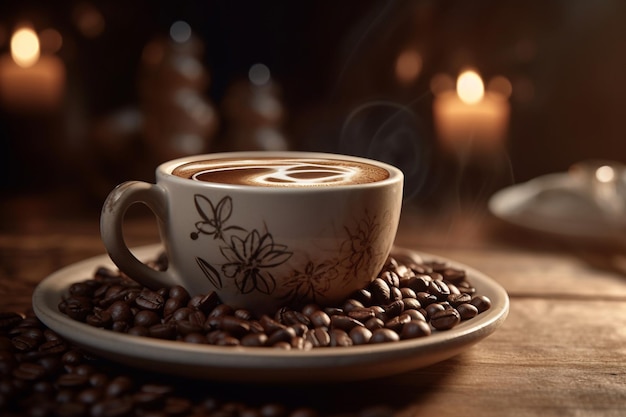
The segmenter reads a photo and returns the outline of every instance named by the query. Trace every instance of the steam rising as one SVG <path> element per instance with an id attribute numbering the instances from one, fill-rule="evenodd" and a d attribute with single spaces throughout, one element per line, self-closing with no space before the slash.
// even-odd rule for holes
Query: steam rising
<path id="1" fill-rule="evenodd" d="M 339 152 L 361 156 L 383 161 L 395 166 L 402 170 L 405 176 L 405 199 L 409 199 L 419 193 L 425 184 L 430 166 L 431 152 L 426 135 L 422 134 L 421 123 L 413 109 L 393 102 L 377 101 L 363 104 L 352 111 L 348 116 L 342 127 L 339 143 Z"/>

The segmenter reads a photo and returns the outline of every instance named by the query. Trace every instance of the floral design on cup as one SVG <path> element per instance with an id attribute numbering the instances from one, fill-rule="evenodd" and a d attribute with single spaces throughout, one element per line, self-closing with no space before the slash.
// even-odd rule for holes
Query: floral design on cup
<path id="1" fill-rule="evenodd" d="M 283 298 L 294 305 L 309 301 L 314 301 L 324 297 L 331 287 L 331 281 L 339 280 L 347 284 L 354 277 L 362 274 L 364 269 L 367 269 L 372 260 L 387 256 L 383 253 L 375 253 L 374 244 L 381 236 L 385 222 L 365 214 L 352 228 L 345 227 L 346 238 L 337 252 L 338 256 L 315 263 L 310 260 L 302 270 L 294 270 L 285 284 L 286 292 Z M 367 276 L 373 276 L 377 271 L 367 271 Z"/>
<path id="2" fill-rule="evenodd" d="M 236 286 L 243 295 L 255 291 L 270 295 L 275 289 L 276 281 L 270 270 L 287 261 L 292 255 L 285 245 L 275 243 L 271 234 L 265 230 L 262 235 L 257 229 L 248 232 L 243 228 L 235 225 L 227 226 L 225 224 L 232 214 L 232 199 L 226 196 L 215 205 L 206 197 L 196 194 L 194 200 L 197 211 L 203 220 L 195 223 L 196 231 L 189 234 L 192 240 L 198 239 L 201 233 L 223 241 L 227 245 L 219 247 L 221 252 L 227 262 L 222 265 L 222 271 L 225 277 L 234 279 Z M 217 288 L 222 288 L 223 284 L 221 276 L 217 269 L 204 259 L 196 256 L 196 262 L 212 284 Z M 247 233 L 243 238 L 236 235 L 230 236 L 229 242 L 225 233 L 229 231 L 238 231 Z"/>
<path id="3" fill-rule="evenodd" d="M 194 197 L 195 207 L 202 220 L 195 223 L 196 230 L 189 235 L 192 240 L 196 240 L 202 235 L 212 236 L 216 240 L 221 240 L 224 244 L 219 247 L 225 262 L 221 266 L 221 275 L 216 267 L 201 257 L 196 257 L 196 262 L 204 274 L 214 287 L 223 288 L 222 277 L 233 279 L 241 294 L 248 294 L 257 291 L 264 294 L 272 294 L 276 289 L 276 280 L 272 272 L 274 268 L 288 261 L 293 254 L 286 245 L 276 243 L 271 233 L 267 229 L 261 232 L 256 229 L 249 231 L 242 227 L 226 224 L 233 212 L 233 204 L 230 196 L 223 197 L 216 205 L 205 196 L 197 194 Z M 323 299 L 332 286 L 331 282 L 338 280 L 347 283 L 356 276 L 362 275 L 374 259 L 379 259 L 387 255 L 374 251 L 375 243 L 382 235 L 388 219 L 378 219 L 365 212 L 362 218 L 358 220 L 350 227 L 344 227 L 346 237 L 337 248 L 326 248 L 333 256 L 327 259 L 317 260 L 309 260 L 301 270 L 293 270 L 287 273 L 288 277 L 282 288 L 284 294 L 280 297 L 290 303 L 295 304 Z M 377 271 L 367 271 L 367 276 L 373 276 Z"/>

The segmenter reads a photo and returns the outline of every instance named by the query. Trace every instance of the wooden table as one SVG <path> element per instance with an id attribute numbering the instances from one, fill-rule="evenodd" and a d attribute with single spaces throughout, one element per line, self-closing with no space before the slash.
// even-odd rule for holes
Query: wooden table
<path id="1" fill-rule="evenodd" d="M 397 245 L 446 257 L 473 267 L 489 275 L 506 288 L 511 300 L 509 316 L 503 326 L 486 339 L 454 358 L 426 368 L 383 379 L 337 385 L 297 386 L 222 385 L 199 381 L 185 382 L 203 385 L 208 392 L 239 392 L 237 400 L 277 402 L 287 399 L 292 406 L 317 404 L 322 413 L 334 415 L 380 416 L 388 409 L 398 416 L 626 416 L 626 279 L 624 253 L 604 245 L 561 241 L 518 230 L 491 217 L 482 206 L 462 207 L 453 212 L 426 213 L 409 204 L 404 210 Z M 0 235 L 0 311 L 28 311 L 33 287 L 44 277 L 59 268 L 85 258 L 105 253 L 99 238 L 97 211 L 80 216 L 69 215 L 61 208 L 48 206 L 39 200 L 20 199 L 4 207 Z M 126 235 L 130 245 L 144 245 L 158 240 L 153 220 L 141 214 L 129 218 Z"/>

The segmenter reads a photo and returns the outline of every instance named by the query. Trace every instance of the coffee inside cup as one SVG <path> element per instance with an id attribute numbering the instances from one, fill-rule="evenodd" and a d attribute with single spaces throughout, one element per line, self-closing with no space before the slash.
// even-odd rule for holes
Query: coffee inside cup
<path id="1" fill-rule="evenodd" d="M 378 182 L 387 179 L 390 175 L 386 169 L 368 163 L 342 159 L 259 157 L 247 159 L 225 158 L 196 161 L 183 164 L 173 169 L 172 174 L 179 177 L 198 181 L 227 184 L 267 187 L 310 187 L 352 185 Z"/>

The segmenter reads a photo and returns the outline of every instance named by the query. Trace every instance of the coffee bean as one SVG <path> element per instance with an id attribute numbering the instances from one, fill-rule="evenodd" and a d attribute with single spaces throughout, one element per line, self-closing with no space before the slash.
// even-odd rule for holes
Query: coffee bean
<path id="1" fill-rule="evenodd" d="M 329 334 L 330 338 L 330 342 L 329 346 L 334 347 L 342 347 L 354 345 L 352 340 L 346 331 L 339 329 L 332 329 Z"/>
<path id="2" fill-rule="evenodd" d="M 478 309 L 475 305 L 467 303 L 463 304 L 459 304 L 456 308 L 460 315 L 462 321 L 463 320 L 467 320 L 475 317 L 478 313 Z"/>
<path id="3" fill-rule="evenodd" d="M 471 300 L 471 296 L 468 294 L 462 293 L 458 293 L 460 294 L 451 294 L 447 297 L 447 301 L 454 307 L 456 307 L 461 304 L 469 303 Z"/>
<path id="4" fill-rule="evenodd" d="M 309 314 L 309 318 L 311 323 L 314 327 L 324 327 L 328 328 L 331 324 L 331 320 L 328 314 L 323 311 L 318 309 Z"/>
<path id="5" fill-rule="evenodd" d="M 355 327 L 348 332 L 349 336 L 352 341 L 354 345 L 361 345 L 369 343 L 373 333 L 374 332 L 363 326 L 361 327 Z M 379 329 L 373 330 L 375 331 Z"/>
<path id="6" fill-rule="evenodd" d="M 161 321 L 160 317 L 155 311 L 149 310 L 143 310 L 138 312 L 134 317 L 134 325 L 137 326 L 149 327 L 160 323 Z"/>
<path id="7" fill-rule="evenodd" d="M 24 362 L 19 365 L 12 373 L 14 377 L 23 380 L 34 381 L 43 378 L 46 374 L 46 369 L 42 365 L 35 363 Z"/>
<path id="8" fill-rule="evenodd" d="M 326 329 L 319 327 L 320 328 L 315 328 L 311 330 L 305 334 L 305 339 L 311 343 L 313 347 L 325 347 L 330 345 L 330 337 L 329 333 Z"/>
<path id="9" fill-rule="evenodd" d="M 386 328 L 381 328 L 373 331 L 369 343 L 374 344 L 378 343 L 395 342 L 400 340 L 399 334 L 390 329 Z"/>
<path id="10" fill-rule="evenodd" d="M 476 296 L 471 299 L 470 304 L 474 305 L 478 310 L 479 314 L 491 308 L 491 300 L 487 297 L 483 295 L 479 295 L 481 296 Z"/>
<path id="11" fill-rule="evenodd" d="M 391 301 L 390 294 L 391 296 L 390 288 L 387 282 L 380 278 L 376 278 L 369 286 L 369 288 L 372 294 L 372 300 L 377 303 L 382 304 L 387 304 Z"/>
<path id="12" fill-rule="evenodd" d="M 355 327 L 363 327 L 363 323 L 351 317 L 343 315 L 335 315 L 331 317 L 331 328 L 336 328 L 341 329 L 345 331 L 349 331 Z"/>
<path id="13" fill-rule="evenodd" d="M 444 310 L 436 312 L 432 315 L 430 321 L 433 327 L 439 330 L 447 330 L 452 328 L 458 324 L 461 320 L 459 312 L 454 309 L 444 309 Z"/>
<path id="14" fill-rule="evenodd" d="M 427 336 L 431 334 L 431 329 L 427 322 L 423 320 L 411 320 L 403 325 L 402 330 L 400 334 L 401 339 L 410 339 Z"/>
<path id="15" fill-rule="evenodd" d="M 153 311 L 159 310 L 164 307 L 165 301 L 163 296 L 156 292 L 151 291 L 144 288 L 134 301 L 141 308 Z"/>

